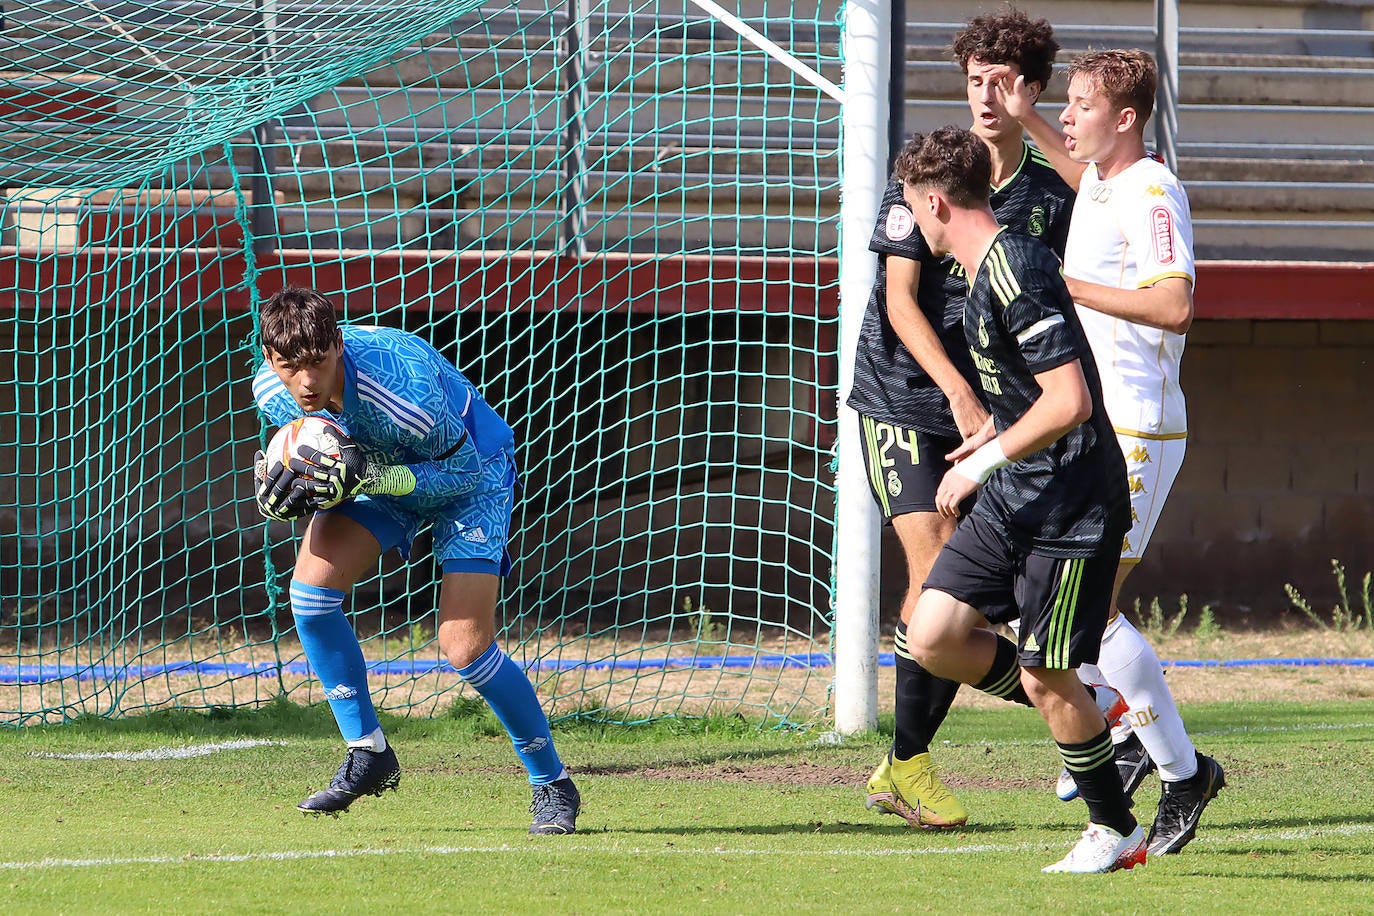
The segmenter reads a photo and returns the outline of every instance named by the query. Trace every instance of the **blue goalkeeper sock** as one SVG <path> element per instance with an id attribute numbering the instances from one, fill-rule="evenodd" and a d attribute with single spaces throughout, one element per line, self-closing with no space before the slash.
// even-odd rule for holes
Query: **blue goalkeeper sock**
<path id="1" fill-rule="evenodd" d="M 290 586 L 290 598 L 298 635 L 308 661 L 321 682 L 342 736 L 348 742 L 360 741 L 379 729 L 379 722 L 368 690 L 365 660 L 357 637 L 341 608 L 346 593 L 339 590 L 305 584 L 293 579 Z"/>
<path id="2" fill-rule="evenodd" d="M 457 671 L 463 680 L 473 686 L 489 705 L 510 736 L 516 752 L 529 774 L 530 783 L 537 785 L 551 783 L 563 775 L 564 767 L 553 745 L 549 724 L 532 686 L 524 672 L 494 643 L 473 662 Z"/>

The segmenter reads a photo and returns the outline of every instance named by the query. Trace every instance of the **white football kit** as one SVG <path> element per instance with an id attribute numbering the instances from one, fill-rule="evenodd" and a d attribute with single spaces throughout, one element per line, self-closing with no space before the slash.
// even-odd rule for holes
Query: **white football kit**
<path id="1" fill-rule="evenodd" d="M 1077 311 L 1101 375 L 1104 402 L 1127 461 L 1134 524 L 1123 543 L 1122 562 L 1134 562 L 1140 559 L 1183 459 L 1187 432 L 1186 407 L 1178 375 L 1186 337 L 1079 306 Z M 1071 220 L 1063 272 L 1072 278 L 1123 289 L 1142 289 L 1174 276 L 1195 282 L 1192 224 L 1188 199 L 1177 177 L 1157 160 L 1146 156 L 1109 180 L 1101 180 L 1096 164 L 1089 164 L 1082 177 Z"/>

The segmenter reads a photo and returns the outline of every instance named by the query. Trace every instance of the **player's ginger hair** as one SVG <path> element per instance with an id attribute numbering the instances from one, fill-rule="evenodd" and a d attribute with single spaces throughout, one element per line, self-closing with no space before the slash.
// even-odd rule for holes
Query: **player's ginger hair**
<path id="1" fill-rule="evenodd" d="M 268 351 L 288 360 L 298 359 L 308 354 L 324 354 L 337 343 L 339 334 L 335 309 L 331 301 L 315 290 L 287 286 L 273 295 L 261 306 L 259 316 L 261 343 Z"/>
<path id="2" fill-rule="evenodd" d="M 1142 134 L 1146 123 L 1152 115 L 1158 79 L 1156 64 L 1152 56 L 1145 51 L 1133 49 L 1111 49 L 1085 52 L 1074 59 L 1069 69 L 1069 78 L 1082 74 L 1118 111 L 1129 107 L 1136 112 L 1135 129 Z"/>

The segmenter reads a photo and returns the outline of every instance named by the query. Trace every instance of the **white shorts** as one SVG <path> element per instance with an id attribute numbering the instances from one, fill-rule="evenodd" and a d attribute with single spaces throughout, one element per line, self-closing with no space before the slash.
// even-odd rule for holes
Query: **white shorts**
<path id="1" fill-rule="evenodd" d="M 1135 563 L 1141 559 L 1163 508 L 1168 494 L 1182 464 L 1186 448 L 1186 434 L 1145 436 L 1133 435 L 1118 431 L 1117 436 L 1126 464 L 1132 516 L 1132 527 L 1123 542 L 1121 556 L 1122 563 Z"/>

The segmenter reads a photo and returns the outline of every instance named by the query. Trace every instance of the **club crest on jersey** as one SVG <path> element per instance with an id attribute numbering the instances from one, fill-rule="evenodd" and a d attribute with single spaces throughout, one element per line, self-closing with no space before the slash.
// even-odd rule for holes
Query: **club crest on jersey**
<path id="1" fill-rule="evenodd" d="M 978 325 L 977 336 L 980 346 L 986 349 L 989 345 L 989 338 L 986 329 L 984 316 L 980 315 Z"/>
<path id="2" fill-rule="evenodd" d="M 915 228 L 914 218 L 911 212 L 905 206 L 895 205 L 889 211 L 885 228 L 886 234 L 889 240 L 896 241 L 902 240 L 910 236 Z"/>
<path id="3" fill-rule="evenodd" d="M 895 470 L 889 470 L 887 477 L 887 489 L 891 497 L 896 497 L 901 494 L 903 487 L 901 479 Z"/>
<path id="4" fill-rule="evenodd" d="M 1032 210 L 1027 223 L 1027 230 L 1029 235 L 1037 238 L 1043 235 L 1045 228 L 1046 213 L 1043 207 L 1037 205 Z"/>
<path id="5" fill-rule="evenodd" d="M 1150 222 L 1155 259 L 1159 264 L 1169 264 L 1174 261 L 1175 255 L 1173 240 L 1173 233 L 1172 216 L 1167 208 L 1161 206 L 1153 208 L 1150 217 Z"/>

